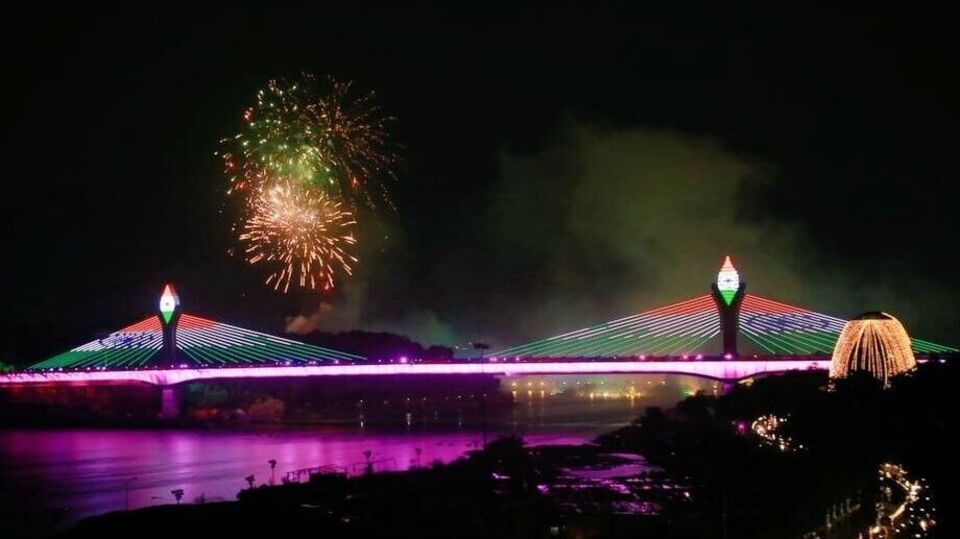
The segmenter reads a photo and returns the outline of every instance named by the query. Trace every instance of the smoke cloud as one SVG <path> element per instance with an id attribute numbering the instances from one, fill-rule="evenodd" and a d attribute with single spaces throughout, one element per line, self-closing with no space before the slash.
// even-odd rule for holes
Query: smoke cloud
<path id="1" fill-rule="evenodd" d="M 476 238 L 468 253 L 451 245 L 448 254 L 417 249 L 417 230 L 385 229 L 393 239 L 394 256 L 373 257 L 374 272 L 349 285 L 341 301 L 288 320 L 288 331 L 359 329 L 397 331 L 427 343 L 455 345 L 479 339 L 497 346 L 511 346 L 706 293 L 725 255 L 731 255 L 750 292 L 844 317 L 867 309 L 890 309 L 910 327 L 910 318 L 895 310 L 917 311 L 937 289 L 918 285 L 908 297 L 882 281 L 868 282 L 837 270 L 818 250 L 803 225 L 780 216 L 768 201 L 780 173 L 775 163 L 733 151 L 716 138 L 660 129 L 617 129 L 569 119 L 553 139 L 534 152 L 502 151 L 498 159 L 499 176 L 490 180 L 478 219 L 464 219 L 465 237 Z M 408 284 L 416 275 L 422 285 L 414 287 Z"/>

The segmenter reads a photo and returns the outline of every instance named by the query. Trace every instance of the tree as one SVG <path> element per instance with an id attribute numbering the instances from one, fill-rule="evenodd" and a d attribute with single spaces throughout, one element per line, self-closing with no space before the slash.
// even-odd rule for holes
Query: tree
<path id="1" fill-rule="evenodd" d="M 191 408 L 213 408 L 222 407 L 227 401 L 230 396 L 228 390 L 224 387 L 206 382 L 190 383 L 186 386 L 185 399 Z"/>
<path id="2" fill-rule="evenodd" d="M 258 399 L 250 406 L 249 411 L 250 418 L 252 422 L 261 423 L 275 423 L 280 422 L 284 414 L 285 406 L 282 400 L 276 398 L 267 396 Z"/>

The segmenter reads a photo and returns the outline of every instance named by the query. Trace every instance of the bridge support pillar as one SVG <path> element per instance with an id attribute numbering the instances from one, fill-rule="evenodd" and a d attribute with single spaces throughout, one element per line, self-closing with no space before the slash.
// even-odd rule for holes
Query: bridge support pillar
<path id="1" fill-rule="evenodd" d="M 737 336 L 739 329 L 739 319 L 741 304 L 745 295 L 746 283 L 741 281 L 738 273 L 729 256 L 727 256 L 717 277 L 717 281 L 712 284 L 712 296 L 717 308 L 721 326 L 723 355 L 725 359 L 730 360 L 736 358 L 738 353 L 737 344 Z"/>
<path id="2" fill-rule="evenodd" d="M 740 283 L 736 291 L 731 291 L 732 295 L 728 300 L 715 282 L 712 286 L 712 296 L 715 302 L 720 320 L 722 339 L 722 346 L 724 358 L 728 360 L 736 358 L 738 354 L 737 337 L 739 330 L 739 320 L 741 304 L 745 294 L 746 283 Z"/>
<path id="3" fill-rule="evenodd" d="M 161 388 L 161 419 L 165 421 L 171 421 L 177 419 L 180 413 L 179 390 L 173 386 L 166 386 Z"/>

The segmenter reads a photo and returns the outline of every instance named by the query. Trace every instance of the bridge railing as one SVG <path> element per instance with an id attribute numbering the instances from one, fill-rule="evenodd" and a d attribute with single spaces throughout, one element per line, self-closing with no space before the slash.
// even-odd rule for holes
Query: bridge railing
<path id="1" fill-rule="evenodd" d="M 293 470 L 286 473 L 282 480 L 283 483 L 300 483 L 314 475 L 322 475 L 337 474 L 346 475 L 346 467 L 335 465 L 324 465 Z"/>
<path id="2" fill-rule="evenodd" d="M 378 473 L 397 471 L 396 458 L 385 458 L 355 463 L 349 466 L 331 465 L 326 465 L 310 467 L 289 471 L 282 477 L 281 481 L 285 484 L 295 484 L 302 483 L 309 480 L 312 476 L 319 475 L 342 475 L 355 476 Z"/>
<path id="3" fill-rule="evenodd" d="M 364 462 L 359 462 L 352 465 L 350 474 L 354 476 L 375 473 L 379 473 L 397 471 L 395 458 L 384 458 L 386 459 L 381 459 Z"/>

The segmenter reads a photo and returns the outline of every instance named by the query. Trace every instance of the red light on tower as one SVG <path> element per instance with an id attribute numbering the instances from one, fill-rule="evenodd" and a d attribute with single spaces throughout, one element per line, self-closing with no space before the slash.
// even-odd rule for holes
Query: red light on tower
<path id="1" fill-rule="evenodd" d="M 179 308 L 180 302 L 179 297 L 171 284 L 166 284 L 163 292 L 160 298 L 159 305 L 159 309 L 161 314 L 161 318 L 165 324 L 169 324 L 173 318 L 175 313 Z"/>
<path id="2" fill-rule="evenodd" d="M 730 256 L 726 256 L 725 260 L 718 274 L 716 283 L 721 295 L 727 304 L 730 305 L 740 287 L 740 282 L 739 273 L 733 265 Z"/>
<path id="3" fill-rule="evenodd" d="M 168 365 L 173 365 L 177 359 L 176 344 L 176 330 L 180 317 L 180 300 L 173 285 L 166 284 L 159 300 L 159 315 L 162 325 L 163 333 L 162 356 Z"/>
<path id="4" fill-rule="evenodd" d="M 730 257 L 726 256 L 715 281 L 712 285 L 712 296 L 717 309 L 721 324 L 723 356 L 726 359 L 731 359 L 737 356 L 737 333 L 739 329 L 739 317 L 741 304 L 744 298 L 746 283 L 741 280 L 739 273 L 733 265 Z"/>

